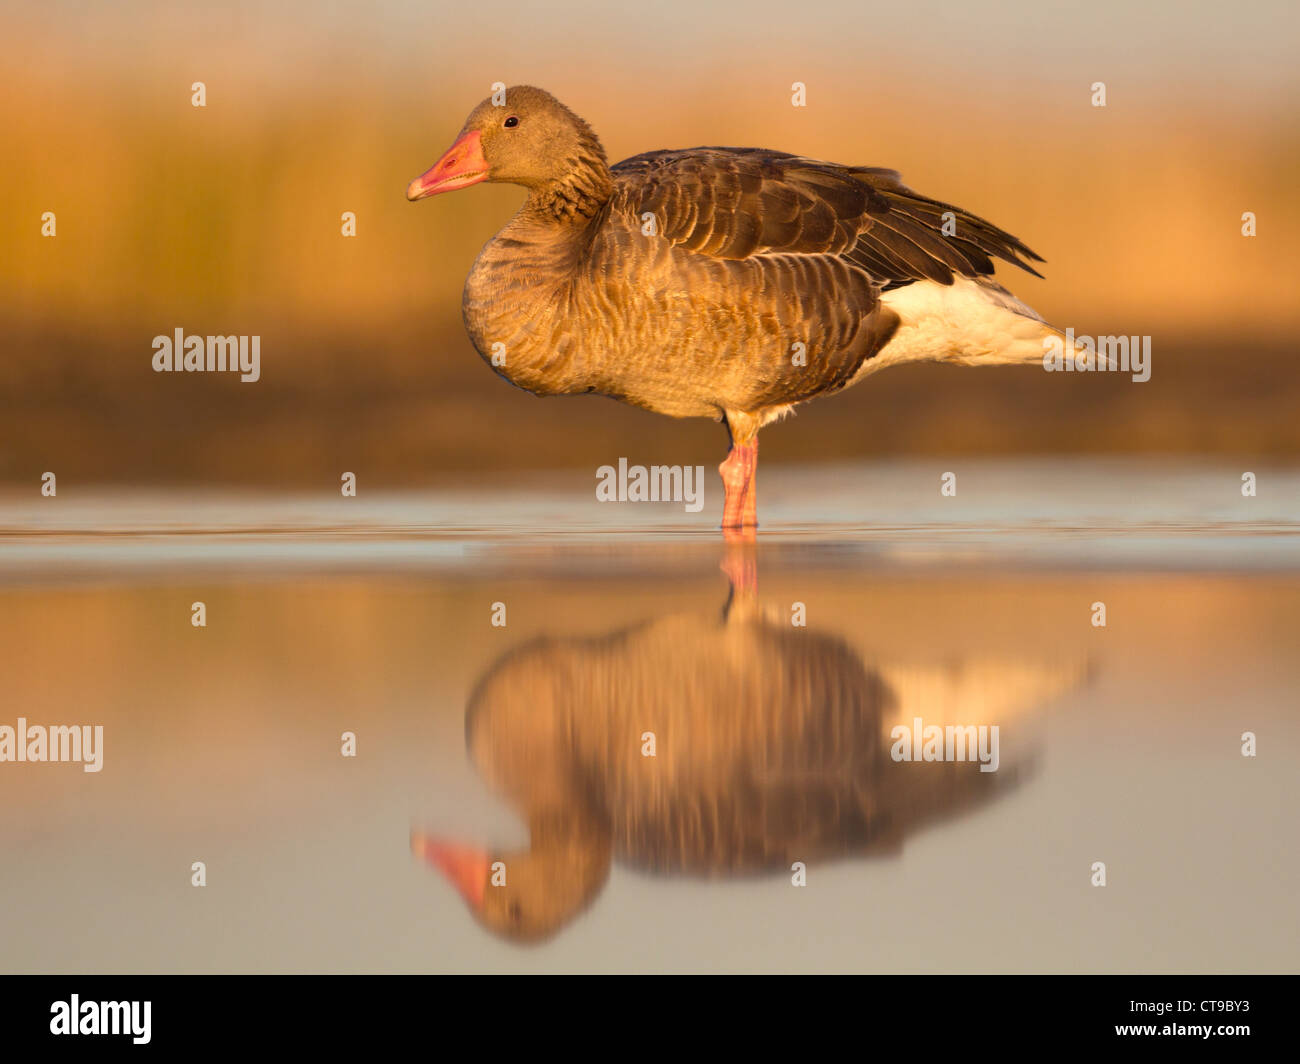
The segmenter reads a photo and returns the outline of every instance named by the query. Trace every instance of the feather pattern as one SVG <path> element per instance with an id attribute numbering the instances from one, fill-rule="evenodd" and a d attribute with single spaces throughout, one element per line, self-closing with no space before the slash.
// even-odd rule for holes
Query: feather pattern
<path id="1" fill-rule="evenodd" d="M 615 202 L 640 215 L 647 211 L 660 218 L 663 236 L 689 250 L 732 260 L 773 253 L 840 256 L 869 270 L 880 286 L 921 279 L 950 284 L 954 275 L 975 278 L 993 273 L 992 255 L 1038 275 L 1028 261 L 1043 260 L 1018 239 L 964 210 L 920 195 L 905 187 L 896 171 L 866 167 L 847 167 L 765 149 L 711 147 L 644 153 L 614 165 Z"/>
<path id="2" fill-rule="evenodd" d="M 481 356 L 512 383 L 540 395 L 596 392 L 671 416 L 726 418 L 735 442 L 746 442 L 764 424 L 804 401 L 851 385 L 906 323 L 884 295 L 914 284 L 986 283 L 998 258 L 1033 273 L 1038 256 L 1015 237 L 970 213 L 911 191 L 891 169 L 844 166 L 765 149 L 710 147 L 645 153 L 610 166 L 591 128 L 539 89 L 515 89 L 512 99 L 551 107 L 575 132 L 557 167 L 524 181 L 531 195 L 515 218 L 485 247 L 467 281 L 463 306 L 468 331 Z M 888 361 L 930 357 L 979 360 L 964 349 L 956 321 L 951 341 L 927 336 Z M 483 129 L 491 136 L 497 116 L 485 103 Z M 1033 352 L 1028 340 L 1013 360 Z"/>

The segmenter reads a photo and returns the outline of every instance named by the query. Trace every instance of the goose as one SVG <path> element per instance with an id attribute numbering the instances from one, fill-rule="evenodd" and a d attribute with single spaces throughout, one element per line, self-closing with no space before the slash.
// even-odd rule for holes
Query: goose
<path id="1" fill-rule="evenodd" d="M 468 275 L 461 306 L 471 344 L 491 368 L 511 383 L 539 396 L 597 393 L 672 417 L 709 417 L 725 423 L 731 446 L 719 469 L 725 492 L 722 527 L 750 538 L 757 525 L 757 439 L 759 430 L 808 400 L 842 390 L 885 367 L 918 360 L 977 365 L 1042 363 L 1046 342 L 1058 342 L 1064 335 L 992 278 L 995 258 L 1041 277 L 1031 263 L 1044 261 L 1020 240 L 972 213 L 909 190 L 895 170 L 837 164 L 764 148 L 712 147 L 651 151 L 611 165 L 592 126 L 543 89 L 521 84 L 477 104 L 447 152 L 406 189 L 411 202 L 487 182 L 509 182 L 528 190 L 520 210 L 482 250 Z"/>
<path id="2" fill-rule="evenodd" d="M 572 923 L 602 893 L 614 862 L 648 875 L 720 880 L 790 871 L 795 860 L 813 869 L 833 860 L 898 857 L 906 836 L 1007 796 L 1030 777 L 1036 759 L 1031 745 L 1011 740 L 1023 752 L 1006 757 L 995 773 L 969 761 L 920 763 L 893 758 L 895 729 L 921 715 L 928 723 L 1015 725 L 1022 732 L 1042 704 L 1077 686 L 1083 673 L 1076 663 L 962 659 L 940 663 L 868 663 L 836 633 L 793 628 L 785 614 L 759 606 L 753 593 L 734 586 L 724 611 L 670 614 L 594 637 L 542 636 L 505 653 L 478 681 L 465 709 L 466 742 L 471 759 L 491 788 L 516 808 L 530 831 L 526 848 L 499 850 L 421 830 L 411 832 L 412 854 L 440 872 L 457 890 L 478 922 L 495 935 L 517 943 L 541 943 Z M 653 756 L 646 756 L 646 732 L 654 734 Z"/>

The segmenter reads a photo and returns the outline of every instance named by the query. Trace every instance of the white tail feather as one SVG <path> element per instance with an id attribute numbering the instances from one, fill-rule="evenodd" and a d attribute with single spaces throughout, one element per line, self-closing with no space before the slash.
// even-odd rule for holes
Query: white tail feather
<path id="1" fill-rule="evenodd" d="M 876 356 L 864 363 L 854 381 L 887 366 L 914 361 L 939 361 L 965 365 L 1042 364 L 1049 339 L 1058 338 L 1064 343 L 1062 331 L 1044 322 L 1038 314 L 996 283 L 959 278 L 951 286 L 923 280 L 882 294 L 881 302 L 899 315 L 901 324 L 893 337 Z"/>

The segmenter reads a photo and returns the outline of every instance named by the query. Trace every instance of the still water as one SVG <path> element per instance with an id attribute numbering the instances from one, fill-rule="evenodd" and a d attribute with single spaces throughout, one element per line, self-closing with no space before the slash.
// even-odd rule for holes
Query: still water
<path id="1" fill-rule="evenodd" d="M 1296 815 L 1300 789 L 1300 475 L 1259 469 L 1259 496 L 1242 498 L 1239 469 L 1046 463 L 962 467 L 955 498 L 938 495 L 940 469 L 919 464 L 763 471 L 759 545 L 723 544 L 713 497 L 699 515 L 668 505 L 597 505 L 587 478 L 342 498 L 127 492 L 0 498 L 0 724 L 103 726 L 102 771 L 67 763 L 0 763 L 0 971 L 803 971 L 1295 971 L 1300 954 Z M 962 760 L 896 760 L 902 736 L 932 726 L 972 740 Z"/>

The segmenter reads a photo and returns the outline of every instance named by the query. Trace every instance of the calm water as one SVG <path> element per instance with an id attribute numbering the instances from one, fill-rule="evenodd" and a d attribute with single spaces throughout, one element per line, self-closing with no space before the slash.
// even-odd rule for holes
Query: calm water
<path id="1" fill-rule="evenodd" d="M 674 505 L 596 504 L 592 478 L 578 476 L 357 499 L 169 493 L 0 498 L 0 723 L 103 725 L 103 771 L 66 764 L 0 763 L 0 969 L 7 971 L 473 971 L 481 970 L 1296 971 L 1300 954 L 1296 813 L 1300 789 L 1300 474 L 1258 468 L 1259 497 L 1242 499 L 1239 469 L 1172 465 L 962 464 L 956 498 L 939 496 L 940 465 L 916 464 L 763 473 L 758 548 L 722 544 L 711 468 L 702 514 Z M 894 761 L 893 728 L 922 722 L 999 729 L 999 765 Z M 505 864 L 505 888 L 473 881 L 497 859 Z M 483 905 L 477 919 L 446 872 Z M 1242 757 L 1242 733 L 1255 733 L 1258 756 Z M 205 603 L 207 627 L 191 625 L 192 603 Z M 356 734 L 356 757 L 341 756 L 343 732 Z M 1093 862 L 1105 862 L 1107 886 L 1092 886 Z M 207 886 L 190 885 L 196 861 L 206 864 Z"/>

